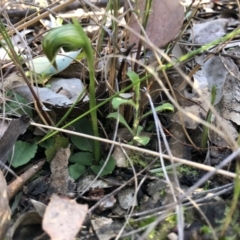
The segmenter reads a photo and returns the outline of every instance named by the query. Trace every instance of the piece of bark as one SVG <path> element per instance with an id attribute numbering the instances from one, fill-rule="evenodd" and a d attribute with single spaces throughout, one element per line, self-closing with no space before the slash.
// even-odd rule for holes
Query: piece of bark
<path id="1" fill-rule="evenodd" d="M 59 148 L 55 156 L 51 162 L 50 166 L 51 170 L 50 185 L 47 191 L 47 195 L 51 195 L 54 193 L 63 195 L 67 195 L 69 189 L 72 185 L 71 186 L 72 181 L 69 175 L 68 168 L 68 160 L 71 154 L 71 152 L 69 148 L 63 149 L 65 148 Z"/>
<path id="2" fill-rule="evenodd" d="M 0 154 L 1 152 L 0 159 L 1 164 L 0 167 L 4 164 L 5 164 L 8 158 L 10 153 L 13 149 L 13 147 L 19 136 L 20 135 L 24 133 L 28 127 L 30 123 L 30 119 L 28 115 L 22 115 L 19 119 L 13 120 L 12 120 L 7 129 L 3 135 L 0 140 Z"/>
<path id="3" fill-rule="evenodd" d="M 7 189 L 8 193 L 8 198 L 10 201 L 23 186 L 26 182 L 30 179 L 42 168 L 46 161 L 45 159 L 44 159 L 39 162 L 35 164 L 27 170 L 21 175 L 17 178 L 11 183 L 9 184 Z"/>

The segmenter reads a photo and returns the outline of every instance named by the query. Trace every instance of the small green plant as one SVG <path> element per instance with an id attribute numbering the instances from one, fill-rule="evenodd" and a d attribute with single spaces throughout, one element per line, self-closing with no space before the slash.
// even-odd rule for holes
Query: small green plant
<path id="1" fill-rule="evenodd" d="M 209 226 L 205 225 L 201 227 L 200 232 L 204 234 L 211 234 L 212 232 L 211 228 Z"/>
<path id="2" fill-rule="evenodd" d="M 94 141 L 90 139 L 75 135 L 70 135 L 68 139 L 60 135 L 55 136 L 51 137 L 44 141 L 39 143 L 41 147 L 45 148 L 45 153 L 47 161 L 51 161 L 60 147 L 65 148 L 69 147 L 69 143 L 72 143 L 72 153 L 69 159 L 69 175 L 75 180 L 85 173 L 90 171 L 94 173 L 94 174 L 98 174 L 105 162 L 102 158 L 100 161 L 96 161 L 94 157 Z M 83 118 L 72 124 L 75 132 L 89 135 L 93 135 L 93 131 L 92 126 L 90 122 L 87 118 Z M 103 170 L 101 172 L 100 176 L 103 176 L 113 172 L 115 165 L 115 160 L 112 158 L 110 158 Z"/>
<path id="3" fill-rule="evenodd" d="M 73 19 L 73 24 L 69 24 L 61 26 L 50 31 L 44 38 L 42 44 L 43 50 L 48 58 L 52 63 L 57 70 L 57 65 L 55 61 L 56 56 L 58 52 L 61 47 L 68 51 L 74 50 L 82 48 L 86 54 L 87 61 L 88 63 L 90 84 L 89 87 L 90 102 L 89 106 L 92 110 L 90 114 L 91 114 L 91 118 L 94 135 L 98 137 L 99 135 L 98 131 L 97 116 L 95 93 L 95 80 L 94 59 L 93 52 L 90 40 L 89 39 L 79 23 L 78 23 L 76 19 Z M 96 160 L 100 160 L 100 147 L 98 141 L 94 141 L 94 156 Z"/>
<path id="4" fill-rule="evenodd" d="M 183 165 L 181 165 L 178 170 L 180 174 L 195 176 L 196 176 L 198 175 L 198 171 L 194 168 L 189 166 Z"/>
<path id="5" fill-rule="evenodd" d="M 12 166 L 16 168 L 26 164 L 32 159 L 34 158 L 39 147 L 45 149 L 44 154 L 45 152 L 46 159 L 49 163 L 53 159 L 57 152 L 58 148 L 67 148 L 70 142 L 74 145 L 73 149 L 74 153 L 70 156 L 69 161 L 69 173 L 72 178 L 76 180 L 83 174 L 88 171 L 90 171 L 97 175 L 101 171 L 100 177 L 112 173 L 115 167 L 115 160 L 112 158 L 109 159 L 103 170 L 102 169 L 103 165 L 105 164 L 105 160 L 95 161 L 94 154 L 94 142 L 93 140 L 74 135 L 72 135 L 68 138 L 62 136 L 59 134 L 52 137 L 43 142 L 37 143 L 39 137 L 35 137 L 31 143 L 20 141 L 20 140 L 16 142 L 13 153 L 8 160 Z M 90 123 L 85 117 L 76 122 L 72 125 L 76 132 L 92 135 L 93 133 L 92 127 Z"/>
<path id="6" fill-rule="evenodd" d="M 72 143 L 73 143 L 77 150 L 81 150 L 79 152 L 73 153 L 69 159 L 70 164 L 69 168 L 69 172 L 70 176 L 74 179 L 78 178 L 87 171 L 90 170 L 95 174 L 98 174 L 105 162 L 105 160 L 95 161 L 94 156 L 94 142 L 93 140 L 78 136 L 74 135 L 70 135 L 70 139 Z M 93 133 L 92 127 L 88 120 L 85 118 L 83 118 L 73 124 L 73 126 L 76 132 L 84 133 L 85 134 L 92 135 Z M 115 167 L 115 160 L 112 158 L 110 158 L 100 175 L 101 176 L 107 175 L 113 171 Z"/>
<path id="7" fill-rule="evenodd" d="M 153 221 L 156 221 L 156 217 L 149 217 L 143 220 L 137 221 L 134 220 L 136 219 L 130 219 L 130 221 L 129 222 L 132 227 L 137 228 L 142 228 L 147 227 L 151 224 L 155 222 Z M 148 238 L 149 239 L 155 239 L 154 236 L 155 238 L 156 230 L 154 229 L 149 233 Z"/>
<path id="8" fill-rule="evenodd" d="M 140 135 L 143 129 L 143 127 L 139 125 L 141 119 L 142 119 L 152 114 L 152 110 L 144 114 L 141 114 L 140 97 L 141 97 L 140 82 L 139 75 L 132 71 L 129 71 L 127 74 L 131 81 L 134 85 L 133 89 L 134 91 L 134 100 L 132 99 L 125 99 L 120 97 L 116 97 L 112 99 L 112 105 L 114 109 L 118 109 L 121 105 L 129 105 L 133 107 L 134 109 L 134 116 L 133 127 L 131 128 L 127 122 L 121 114 L 117 112 L 110 113 L 107 117 L 109 118 L 113 118 L 117 120 L 122 124 L 129 130 L 133 137 L 133 142 L 137 142 L 139 144 L 144 146 L 147 145 L 150 140 L 151 139 L 147 136 Z M 173 105 L 169 103 L 166 103 L 162 105 L 155 108 L 155 112 L 159 112 L 167 110 L 173 111 L 174 109 Z"/>

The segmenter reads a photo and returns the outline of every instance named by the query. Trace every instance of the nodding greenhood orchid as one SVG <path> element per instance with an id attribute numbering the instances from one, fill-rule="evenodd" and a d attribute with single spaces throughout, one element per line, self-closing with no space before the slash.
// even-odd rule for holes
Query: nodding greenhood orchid
<path id="1" fill-rule="evenodd" d="M 55 58 L 58 52 L 61 47 L 69 51 L 78 49 L 82 48 L 86 55 L 87 60 L 88 64 L 90 84 L 89 85 L 90 105 L 90 109 L 92 109 L 91 114 L 92 125 L 95 136 L 99 137 L 97 122 L 97 111 L 95 107 L 96 106 L 95 91 L 95 79 L 94 62 L 94 58 L 91 43 L 89 39 L 81 26 L 76 19 L 73 19 L 73 24 L 67 24 L 49 31 L 44 38 L 42 44 L 43 50 L 46 55 L 55 68 L 57 69 L 57 65 L 55 61 Z M 100 160 L 100 149 L 99 142 L 95 140 L 95 150 L 94 154 L 95 156 L 95 160 Z"/>

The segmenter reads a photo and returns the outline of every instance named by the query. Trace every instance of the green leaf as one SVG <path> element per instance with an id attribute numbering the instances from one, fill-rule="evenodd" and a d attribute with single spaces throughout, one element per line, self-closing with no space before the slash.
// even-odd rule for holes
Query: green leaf
<path id="1" fill-rule="evenodd" d="M 114 99 L 113 97 L 112 104 L 113 108 L 116 109 L 121 105 L 123 104 L 127 104 L 133 106 L 134 108 L 136 107 L 134 102 L 132 101 L 134 100 L 128 99 L 124 99 L 119 97 L 115 97 Z"/>
<path id="2" fill-rule="evenodd" d="M 13 159 L 11 165 L 16 168 L 25 164 L 29 162 L 35 155 L 38 147 L 36 143 L 29 143 L 21 141 L 17 141 L 15 145 Z M 11 161 L 11 157 L 10 156 L 9 161 Z"/>
<path id="3" fill-rule="evenodd" d="M 94 159 L 93 154 L 89 152 L 79 152 L 74 154 L 69 158 L 69 162 L 76 163 L 87 166 L 91 166 Z"/>
<path id="4" fill-rule="evenodd" d="M 74 164 L 69 166 L 69 173 L 70 177 L 74 179 L 75 180 L 79 178 L 80 176 L 86 172 L 86 170 L 85 166 L 82 165 L 78 163 L 76 163 Z"/>
<path id="5" fill-rule="evenodd" d="M 133 138 L 134 140 L 135 141 L 142 145 L 142 146 L 146 146 L 149 142 L 150 141 L 150 137 L 144 136 L 136 136 Z"/>
<path id="6" fill-rule="evenodd" d="M 70 138 L 72 143 L 80 150 L 84 151 L 93 152 L 94 141 L 90 139 L 74 135 L 71 135 Z M 91 123 L 88 119 L 84 118 L 82 119 L 81 119 L 75 123 L 73 125 L 75 129 L 75 131 L 81 133 L 91 135 L 93 135 L 93 132 Z"/>
<path id="7" fill-rule="evenodd" d="M 140 92 L 140 83 L 138 74 L 137 74 L 133 71 L 129 71 L 127 74 L 132 82 L 133 83 L 134 83 L 133 89 L 134 89 L 136 96 L 139 96 Z"/>
<path id="8" fill-rule="evenodd" d="M 112 113 L 111 113 L 106 117 L 109 118 L 113 118 L 117 120 L 119 120 L 120 124 L 121 122 L 133 135 L 133 132 L 129 125 L 128 124 L 120 113 L 116 112 Z"/>
<path id="9" fill-rule="evenodd" d="M 133 83 L 138 83 L 139 81 L 139 75 L 137 74 L 133 71 L 128 71 L 127 74 L 130 79 L 132 82 Z"/>
<path id="10" fill-rule="evenodd" d="M 43 142 L 42 142 L 38 145 L 46 149 L 54 145 L 55 143 L 55 139 L 56 138 L 52 137 L 50 138 L 49 138 Z M 37 142 L 43 137 L 40 136 L 38 136 L 33 139 Z"/>
<path id="11" fill-rule="evenodd" d="M 100 175 L 100 176 L 104 176 L 108 174 L 111 174 L 115 167 L 115 162 L 114 158 L 110 157 L 110 158 L 106 166 Z M 105 160 L 101 160 L 100 163 L 100 165 L 98 166 L 92 166 L 91 169 L 96 175 L 98 174 L 104 164 Z"/>
<path id="12" fill-rule="evenodd" d="M 30 105 L 28 101 L 24 98 L 18 94 L 13 91 L 9 91 L 7 94 L 8 97 L 12 99 L 12 101 L 7 102 L 5 109 L 6 113 L 14 114 L 18 113 L 16 114 L 22 115 L 26 114 L 30 116 L 31 119 L 32 117 L 32 110 Z"/>
<path id="13" fill-rule="evenodd" d="M 79 61 L 85 58 L 86 58 L 86 53 L 83 51 L 81 51 L 76 58 L 76 60 L 80 60 Z M 94 52 L 93 51 L 93 53 L 94 53 Z"/>
<path id="14" fill-rule="evenodd" d="M 172 104 L 168 103 L 165 103 L 155 108 L 156 112 L 167 111 L 172 111 L 173 113 L 174 109 L 174 106 Z"/>
<path id="15" fill-rule="evenodd" d="M 172 104 L 168 103 L 165 103 L 155 108 L 155 111 L 157 112 L 168 111 L 172 111 L 173 113 L 174 109 L 174 106 Z M 141 117 L 144 118 L 152 114 L 152 111 L 150 111 L 148 112 Z"/>
<path id="16" fill-rule="evenodd" d="M 139 125 L 137 128 L 137 136 L 139 136 L 143 129 L 143 127 Z"/>
<path id="17" fill-rule="evenodd" d="M 63 148 L 67 148 L 69 143 L 68 139 L 64 137 L 62 137 L 58 135 L 58 136 L 55 137 L 55 140 L 54 145 L 51 146 L 46 149 L 45 152 L 46 157 L 47 161 L 51 161 L 54 157 L 55 156 L 58 149 L 62 147 Z"/>

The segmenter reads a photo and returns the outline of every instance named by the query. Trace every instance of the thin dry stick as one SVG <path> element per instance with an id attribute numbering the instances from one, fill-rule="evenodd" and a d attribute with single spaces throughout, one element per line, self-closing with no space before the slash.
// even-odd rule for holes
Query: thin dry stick
<path id="1" fill-rule="evenodd" d="M 20 31 L 34 24 L 40 20 L 48 16 L 50 13 L 47 8 L 47 11 L 41 14 L 26 22 L 25 22 L 19 26 L 16 27 L 16 30 L 19 31 Z M 74 0 L 69 0 L 64 3 L 60 4 L 56 6 L 51 9 L 50 8 L 51 12 L 55 12 L 59 11 L 67 6 L 72 3 L 76 1 Z M 15 30 L 10 30 L 9 32 L 8 30 L 8 35 L 11 36 L 15 33 Z M 2 36 L 0 36 L 0 40 L 2 40 Z M 30 15 L 29 17 L 31 17 Z"/>
<path id="2" fill-rule="evenodd" d="M 88 210 L 88 213 L 91 214 L 99 205 L 110 197 L 116 195 L 119 191 L 125 187 L 130 184 L 139 176 L 149 168 L 149 166 L 146 167 L 126 182 L 120 186 L 112 192 L 111 193 L 106 195 L 101 199 L 93 206 Z"/>
<path id="3" fill-rule="evenodd" d="M 191 195 L 191 193 L 199 187 L 209 179 L 216 173 L 217 169 L 219 169 L 221 168 L 230 162 L 236 157 L 238 156 L 240 152 L 240 147 L 238 150 L 234 152 L 217 166 L 214 171 L 210 172 L 209 172 L 202 177 L 198 182 L 191 187 L 179 198 L 179 202 L 181 202 L 186 198 Z M 164 216 L 160 216 L 152 225 L 154 228 L 161 220 L 162 222 L 163 217 Z M 166 214 L 172 211 L 175 206 L 174 205 L 176 204 L 172 203 L 173 206 L 169 207 L 166 213 Z M 149 233 L 149 229 L 144 235 L 144 236 L 148 234 L 146 233 Z M 143 239 L 145 238 L 140 238 Z"/>
<path id="4" fill-rule="evenodd" d="M 194 148 L 198 151 L 200 151 L 199 149 L 192 140 L 187 131 L 184 123 L 182 113 L 179 111 L 178 113 L 181 125 L 185 135 Z M 177 98 L 173 88 L 167 75 L 165 70 L 163 70 L 163 74 L 172 94 L 175 101 L 177 102 Z M 162 66 L 163 65 L 162 62 L 157 54 L 155 54 L 156 59 L 158 60 L 159 66 Z M 186 83 L 185 79 L 184 82 L 185 83 Z"/>
<path id="5" fill-rule="evenodd" d="M 173 203 L 159 207 L 136 213 L 133 214 L 132 217 L 137 217 L 137 220 L 134 221 L 139 221 L 143 220 L 152 216 L 158 216 L 163 213 L 162 212 L 166 210 L 170 207 L 172 207 Z M 231 192 L 232 192 L 233 188 L 233 183 L 232 183 L 224 186 L 223 185 L 222 187 L 219 191 L 209 196 L 208 195 L 204 197 L 197 199 L 193 200 L 197 203 L 200 203 L 207 202 L 217 196 Z M 189 202 L 183 204 L 184 207 L 188 207 L 191 206 L 191 203 Z M 206 194 L 209 192 L 211 193 L 214 192 L 214 188 L 212 192 L 210 191 L 212 190 L 206 191 L 203 193 Z M 225 189 L 223 189 L 223 187 L 227 188 Z M 195 198 L 195 195 L 194 196 Z"/>
<path id="6" fill-rule="evenodd" d="M 155 229 L 160 222 L 168 217 L 170 212 L 167 209 L 167 211 L 163 213 L 159 216 L 157 220 L 156 220 L 151 224 L 149 224 L 149 226 L 146 230 L 138 240 L 142 240 L 147 239 L 147 238 L 153 229 Z M 216 233 L 208 218 L 207 217 L 201 209 L 196 201 L 191 198 L 192 197 L 186 196 L 189 201 L 197 210 L 205 221 L 209 227 L 214 240 L 218 240 Z M 184 238 L 179 236 L 179 232 L 178 234 L 178 239 L 184 239 Z M 183 193 L 182 189 L 180 189 L 178 190 L 182 192 L 180 193 Z M 183 232 L 183 229 L 182 230 Z"/>
<path id="7" fill-rule="evenodd" d="M 11 58 L 15 65 L 18 70 L 22 76 L 22 77 L 27 85 L 32 95 L 34 100 L 34 104 L 35 108 L 42 120 L 45 124 L 51 124 L 51 120 L 49 116 L 46 111 L 43 110 L 43 105 L 41 101 L 38 97 L 34 90 L 25 73 L 22 67 L 19 59 L 11 41 L 1 20 L 0 24 L 2 36 L 5 40 L 9 48 L 9 54 L 11 54 Z M 12 30 L 17 34 L 19 34 L 19 32 L 15 29 Z M 8 20 L 7 16 L 5 14 L 1 14 L 6 18 L 4 19 Z"/>
<path id="8" fill-rule="evenodd" d="M 158 138 L 158 145 L 159 151 L 160 161 L 167 184 L 168 184 L 172 194 L 173 200 L 176 204 L 178 195 L 174 190 L 173 184 L 171 182 L 167 172 L 165 168 L 165 164 L 162 157 L 161 156 L 161 137 L 163 140 L 163 142 L 166 148 L 167 154 L 169 155 L 173 170 L 174 178 L 174 185 L 178 188 L 180 189 L 180 185 L 178 179 L 176 169 L 173 163 L 172 157 L 172 153 L 166 138 L 166 136 L 161 125 L 161 123 L 155 110 L 151 97 L 147 91 L 145 91 L 145 95 L 146 95 L 149 101 L 153 115 L 157 134 Z M 176 207 L 176 212 L 178 220 L 178 231 L 179 239 L 183 239 L 183 232 L 184 218 L 181 204 L 177 204 Z"/>
<path id="9" fill-rule="evenodd" d="M 42 168 L 46 161 L 45 159 L 44 159 L 39 162 L 35 164 L 26 171 L 16 179 L 8 185 L 8 197 L 10 201 L 16 194 L 19 190 L 21 188 L 22 188 L 25 183 L 32 177 Z"/>
<path id="10" fill-rule="evenodd" d="M 137 200 L 137 194 L 141 186 L 145 180 L 146 178 L 146 174 L 144 177 L 138 185 L 138 181 L 135 169 L 132 161 L 129 157 L 126 151 L 122 148 L 121 148 L 125 156 L 128 160 L 130 164 L 133 171 L 134 176 L 135 180 L 134 179 L 135 186 L 135 190 L 133 198 L 134 199 L 132 205 L 132 207 L 130 211 L 126 217 L 125 222 L 122 227 L 118 233 L 118 234 L 115 239 L 116 240 L 118 240 L 121 236 L 124 230 L 129 222 L 130 219 L 133 213 L 135 208 L 135 204 Z"/>
<path id="11" fill-rule="evenodd" d="M 126 144 L 121 143 L 112 141 L 110 140 L 97 137 L 90 135 L 79 133 L 59 128 L 44 125 L 31 122 L 33 123 L 30 124 L 37 127 L 41 127 L 43 128 L 52 130 L 66 133 L 91 139 L 119 146 L 133 150 L 145 153 L 151 155 L 159 157 L 159 152 L 157 152 L 137 147 Z M 179 158 L 172 156 L 172 160 L 176 162 L 179 162 L 183 164 L 201 169 L 209 172 L 212 171 L 216 170 L 215 174 L 216 173 L 232 178 L 236 178 L 236 174 L 234 173 L 219 169 L 218 170 L 214 167 L 209 166 L 202 164 L 193 162 L 185 159 Z M 171 157 L 165 154 L 162 154 L 163 158 L 168 159 L 168 161 Z M 6 120 L 10 120 L 12 119 L 8 119 Z"/>

